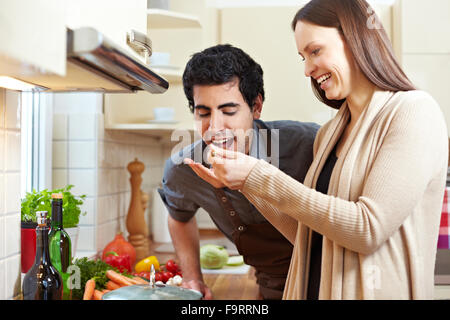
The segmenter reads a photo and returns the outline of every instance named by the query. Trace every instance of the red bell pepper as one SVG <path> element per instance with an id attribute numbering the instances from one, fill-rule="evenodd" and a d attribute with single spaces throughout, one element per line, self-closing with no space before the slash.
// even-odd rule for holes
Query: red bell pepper
<path id="1" fill-rule="evenodd" d="M 127 254 L 123 255 L 119 255 L 115 252 L 113 251 L 109 251 L 111 252 L 107 252 L 104 261 L 108 264 L 116 268 L 121 272 L 128 271 L 126 272 L 131 272 L 131 260 L 129 255 Z"/>

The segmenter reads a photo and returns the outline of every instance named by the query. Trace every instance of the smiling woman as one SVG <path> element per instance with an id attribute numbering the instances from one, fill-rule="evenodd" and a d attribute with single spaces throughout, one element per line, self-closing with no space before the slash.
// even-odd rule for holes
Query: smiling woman
<path id="1" fill-rule="evenodd" d="M 355 65 L 367 79 L 381 89 L 395 91 L 403 91 L 414 90 L 415 88 L 400 67 L 396 59 L 386 31 L 381 24 L 372 25 L 368 22 L 373 12 L 364 1 L 341 1 L 339 5 L 335 2 L 311 1 L 298 11 L 291 23 L 292 29 L 296 34 L 296 39 L 302 39 L 302 47 L 298 47 L 299 53 L 306 52 L 311 59 L 333 49 L 322 43 L 322 47 L 317 45 L 310 48 L 307 42 L 295 27 L 301 21 L 326 28 L 330 28 L 339 34 L 347 54 L 353 58 Z M 341 97 L 329 99 L 318 81 L 320 77 L 311 76 L 311 84 L 316 95 L 322 102 L 334 108 L 339 109 L 345 99 Z M 320 73 L 315 76 L 322 76 L 330 74 Z"/>
<path id="2" fill-rule="evenodd" d="M 318 99 L 339 111 L 336 115 L 319 129 L 314 142 L 314 158 L 303 183 L 298 182 L 265 161 L 252 158 L 242 153 L 214 149 L 214 157 L 209 153 L 211 169 L 203 167 L 201 178 L 215 186 L 221 184 L 233 190 L 237 189 L 279 230 L 295 245 L 282 299 L 433 299 L 434 275 L 439 227 L 448 161 L 448 144 L 447 129 L 440 107 L 428 93 L 416 90 L 399 66 L 392 52 L 392 48 L 381 24 L 374 28 L 372 23 L 367 23 L 373 11 L 365 0 L 312 0 L 295 14 L 292 25 L 298 52 L 304 59 L 306 77 L 310 77 Z"/>

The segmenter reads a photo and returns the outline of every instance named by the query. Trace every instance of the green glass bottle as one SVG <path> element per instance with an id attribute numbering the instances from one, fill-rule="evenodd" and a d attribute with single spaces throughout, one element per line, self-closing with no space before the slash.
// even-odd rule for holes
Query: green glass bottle
<path id="1" fill-rule="evenodd" d="M 71 239 L 63 227 L 63 195 L 59 193 L 57 194 L 52 194 L 52 209 L 51 230 L 49 234 L 49 248 L 51 261 L 62 277 L 63 283 L 63 299 L 68 301 L 71 297 L 71 292 L 68 281 L 70 275 L 68 272 L 68 267 L 72 264 L 71 245 Z"/>

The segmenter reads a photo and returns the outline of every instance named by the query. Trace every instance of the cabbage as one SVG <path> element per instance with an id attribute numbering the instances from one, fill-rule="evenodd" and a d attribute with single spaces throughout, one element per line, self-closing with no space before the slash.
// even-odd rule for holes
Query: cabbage
<path id="1" fill-rule="evenodd" d="M 229 256 L 227 250 L 222 246 L 211 244 L 205 244 L 200 249 L 200 263 L 202 268 L 207 269 L 219 269 L 226 265 L 228 261 Z"/>

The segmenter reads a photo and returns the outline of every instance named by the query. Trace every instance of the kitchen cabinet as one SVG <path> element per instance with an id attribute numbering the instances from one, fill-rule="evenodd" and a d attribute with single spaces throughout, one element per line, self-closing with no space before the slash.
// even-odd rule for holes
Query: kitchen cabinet
<path id="1" fill-rule="evenodd" d="M 185 3 L 187 1 L 172 1 L 170 10 L 146 9 L 147 34 L 151 40 L 153 52 L 166 52 L 170 54 L 170 63 L 166 66 L 150 67 L 169 82 L 169 89 L 162 95 L 152 95 L 142 92 L 127 95 L 115 94 L 105 94 L 104 110 L 105 114 L 105 129 L 126 131 L 153 136 L 166 136 L 171 134 L 173 130 L 178 129 L 194 131 L 193 117 L 189 110 L 182 86 L 182 74 L 186 63 L 192 54 L 210 45 L 217 44 L 215 34 L 217 29 L 216 10 L 206 6 L 206 0 Z M 157 107 L 170 107 L 175 109 L 175 115 L 173 123 L 154 123 L 153 110 Z M 210 14 L 213 9 L 212 21 Z M 126 112 L 122 111 L 125 104 Z M 212 32 L 212 36 L 208 35 Z"/>
<path id="2" fill-rule="evenodd" d="M 66 61 L 66 39 L 65 12 L 65 1 L 55 0 L 17 0 L 11 1 L 1 0 L 0 5 L 0 75 L 5 75 L 18 78 L 22 73 L 32 74 L 53 73 L 61 76 L 65 75 Z"/>
<path id="3" fill-rule="evenodd" d="M 156 29 L 184 28 L 200 28 L 201 26 L 198 16 L 187 14 L 159 9 L 147 9 L 147 24 L 149 28 Z"/>
<path id="4" fill-rule="evenodd" d="M 419 89 L 426 91 L 437 101 L 446 119 L 447 127 L 450 127 L 450 92 L 448 89 L 448 84 L 442 80 L 444 74 L 450 73 L 450 42 L 449 38 L 450 22 L 450 2 L 447 0 L 436 0 L 431 3 L 418 0 L 397 0 L 394 6 L 394 41 L 396 54 L 399 59 L 406 74 Z"/>
<path id="5" fill-rule="evenodd" d="M 394 7 L 396 16 L 399 45 L 403 53 L 428 54 L 432 53 L 437 54 L 446 54 L 450 53 L 450 40 L 449 36 L 450 24 L 450 1 L 446 0 L 435 0 L 431 2 L 427 2 L 422 0 L 402 0 L 396 2 Z"/>
<path id="6" fill-rule="evenodd" d="M 155 9 L 147 9 L 147 26 L 149 30 L 172 29 L 179 29 L 198 28 L 202 28 L 198 16 L 192 15 L 167 10 Z M 162 75 L 170 83 L 178 83 L 182 81 L 182 69 L 178 67 L 172 67 L 168 66 L 168 68 L 161 68 L 155 67 L 154 69 L 157 73 Z"/>

